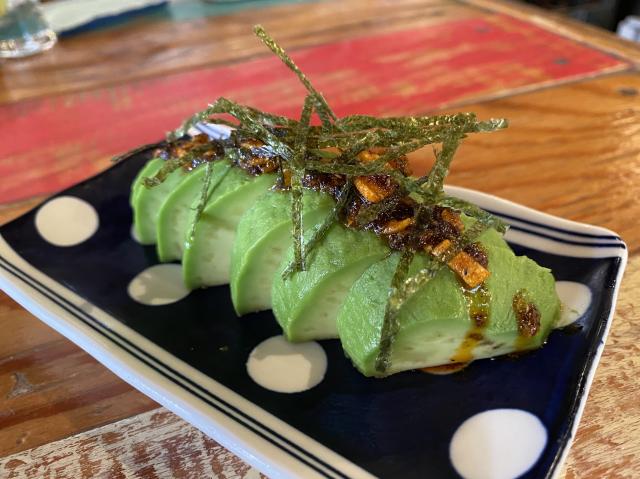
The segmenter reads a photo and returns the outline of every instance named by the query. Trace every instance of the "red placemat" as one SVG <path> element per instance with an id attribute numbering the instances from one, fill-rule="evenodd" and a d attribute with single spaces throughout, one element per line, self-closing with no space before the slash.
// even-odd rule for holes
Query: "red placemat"
<path id="1" fill-rule="evenodd" d="M 434 26 L 342 41 L 293 51 L 292 56 L 327 99 L 338 115 L 358 113 L 377 114 L 418 114 L 456 103 L 556 81 L 580 78 L 598 73 L 629 68 L 628 64 L 613 56 L 506 15 L 488 14 L 482 17 L 449 22 Z M 235 65 L 209 68 L 139 81 L 124 85 L 0 106 L 0 202 L 7 202 L 60 190 L 104 168 L 108 157 L 141 144 L 158 140 L 168 130 L 178 125 L 183 118 L 220 96 L 293 117 L 299 116 L 304 91 L 293 74 L 274 57 L 270 56 Z"/>

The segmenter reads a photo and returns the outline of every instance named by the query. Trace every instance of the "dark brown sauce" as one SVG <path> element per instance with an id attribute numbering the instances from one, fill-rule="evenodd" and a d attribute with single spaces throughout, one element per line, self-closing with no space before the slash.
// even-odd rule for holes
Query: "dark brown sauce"
<path id="1" fill-rule="evenodd" d="M 474 359 L 473 353 L 476 347 L 484 338 L 484 333 L 489 321 L 490 304 L 491 296 L 489 290 L 483 282 L 482 284 L 471 290 L 463 288 L 463 293 L 468 304 L 469 317 L 471 321 L 471 327 L 451 359 L 452 363 L 467 363 Z"/>
<path id="2" fill-rule="evenodd" d="M 211 142 L 208 136 L 201 134 L 188 139 L 181 139 L 164 145 L 158 148 L 154 151 L 154 157 L 167 161 L 171 159 L 183 157 L 190 153 L 197 152 L 190 161 L 182 165 L 183 171 L 189 172 L 202 164 L 220 159 L 224 156 L 224 149 L 219 143 Z"/>
<path id="3" fill-rule="evenodd" d="M 429 209 L 419 219 L 415 219 L 415 201 L 408 195 L 398 193 L 398 184 L 388 175 L 376 174 L 356 177 L 381 197 L 390 201 L 389 207 L 365 224 L 359 224 L 358 214 L 361 209 L 372 205 L 359 187 L 354 188 L 339 219 L 347 227 L 372 231 L 382 239 L 394 250 L 404 250 L 408 248 L 417 251 L 429 250 L 447 239 L 455 243 L 464 229 L 459 213 L 449 208 L 438 206 Z M 188 172 L 202 164 L 227 157 L 231 159 L 233 165 L 255 177 L 267 173 L 278 173 L 274 190 L 288 190 L 291 186 L 291 171 L 285 167 L 276 151 L 261 141 L 232 134 L 228 139 L 212 140 L 206 135 L 197 135 L 189 139 L 179 139 L 156 150 L 156 156 L 163 159 L 179 158 L 191 152 L 197 154 L 182 167 Z M 327 193 L 337 200 L 346 182 L 346 175 L 306 170 L 301 180 L 304 188 Z M 389 161 L 388 167 L 406 175 L 410 174 L 405 156 Z M 482 265 L 487 258 L 477 246 L 469 245 L 464 250 Z M 363 152 L 359 156 L 363 162 L 370 161 L 387 150 L 374 148 Z M 278 135 L 287 133 L 284 129 L 275 128 L 271 133 Z M 402 227 L 390 228 L 390 223 L 402 221 Z M 225 156 L 230 149 L 233 153 Z"/>
<path id="4" fill-rule="evenodd" d="M 536 335 L 540 328 L 541 315 L 536 305 L 530 301 L 528 292 L 523 289 L 516 292 L 512 301 L 512 307 L 516 316 L 516 320 L 518 328 L 518 336 L 516 340 L 515 347 L 516 351 L 521 351 L 529 348 L 531 344 L 531 339 Z"/>

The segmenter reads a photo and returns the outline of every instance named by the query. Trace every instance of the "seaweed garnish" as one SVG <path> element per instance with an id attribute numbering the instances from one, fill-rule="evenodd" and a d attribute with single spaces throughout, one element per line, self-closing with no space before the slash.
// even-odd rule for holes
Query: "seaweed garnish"
<path id="1" fill-rule="evenodd" d="M 341 213 L 347 205 L 352 191 L 353 184 L 351 180 L 347 180 L 338 194 L 336 199 L 336 203 L 330 212 L 313 232 L 309 240 L 303 244 L 302 259 L 302 263 L 305 264 L 307 258 L 312 250 L 321 243 L 331 227 L 339 220 Z M 285 268 L 282 274 L 283 278 L 287 278 L 298 269 L 295 260 Z"/>
<path id="2" fill-rule="evenodd" d="M 231 170 L 232 166 L 231 164 L 226 164 L 223 172 L 216 178 L 216 182 L 212 185 L 214 163 L 210 162 L 206 164 L 206 165 L 199 199 L 194 209 L 194 213 L 190 223 L 189 230 L 186 241 L 187 245 L 193 244 L 197 225 L 210 197 Z"/>
<path id="3" fill-rule="evenodd" d="M 291 202 L 292 232 L 294 255 L 294 271 L 303 271 L 305 268 L 305 263 L 303 255 L 303 250 L 304 234 L 302 221 L 303 205 L 303 193 L 302 178 L 305 168 L 305 153 L 310 121 L 314 106 L 317 102 L 313 97 L 307 96 L 302 110 L 300 122 L 297 128 L 294 146 L 294 151 L 290 165 L 292 170 L 291 181 Z"/>
<path id="4" fill-rule="evenodd" d="M 175 149 L 181 150 L 181 154 L 170 150 L 166 151 L 159 150 L 166 156 L 163 164 L 154 176 L 145 178 L 142 183 L 148 188 L 160 185 L 172 173 L 180 168 L 189 171 L 203 164 L 211 162 L 224 157 L 224 150 L 219 144 L 206 142 L 205 144 L 192 146 L 185 151 L 179 147 Z"/>
<path id="5" fill-rule="evenodd" d="M 386 201 L 371 204 L 364 208 L 361 208 L 358 212 L 355 219 L 357 226 L 361 227 L 365 227 L 373 222 L 377 218 L 394 209 L 400 202 L 401 198 L 401 194 L 393 194 L 392 196 L 388 197 Z"/>
<path id="6" fill-rule="evenodd" d="M 229 140 L 210 140 L 225 152 L 215 158 L 225 157 L 238 164 L 242 142 L 248 140 L 261 144 L 271 160 L 277 162 L 278 187 L 290 190 L 293 252 L 293 260 L 283 272 L 285 277 L 305 269 L 313 249 L 319 246 L 332 226 L 341 220 L 349 227 L 366 228 L 400 206 L 412 210 L 413 218 L 405 218 L 407 224 L 406 237 L 390 287 L 382 329 L 380 351 L 376 361 L 376 371 L 384 376 L 389 366 L 393 343 L 398 329 L 398 315 L 406 301 L 436 275 L 455 256 L 488 227 L 504 233 L 506 226 L 500 219 L 463 200 L 449 196 L 444 192 L 443 183 L 460 142 L 470 133 L 495 131 L 507 127 L 506 119 L 479 121 L 474 113 L 409 117 L 376 117 L 365 115 L 337 117 L 322 94 L 318 92 L 281 46 L 260 26 L 255 26 L 254 33 L 296 75 L 307 91 L 299 120 L 268 113 L 221 98 L 185 120 L 177 129 L 167 134 L 167 141 L 173 142 L 185 136 L 189 129 L 201 122 L 221 123 L 233 127 Z M 450 247 L 441 255 L 426 253 L 420 238 L 427 226 L 423 219 L 433 213 L 436 208 L 446 208 L 469 216 L 475 222 L 451 242 Z M 314 175 L 327 175 L 340 179 L 341 188 L 334 188 L 333 195 L 336 202 L 332 211 L 311 234 L 304 235 L 303 212 L 304 178 Z M 428 175 L 414 179 L 405 168 L 407 155 L 428 145 L 440 145 L 441 150 L 434 150 L 435 162 Z M 390 188 L 383 194 L 368 198 L 359 187 L 362 178 L 382 177 Z M 195 220 L 202 213 L 211 191 L 212 165 L 209 161 L 200 199 L 196 209 Z M 170 172 L 184 165 L 186 160 L 169 159 L 154 178 L 149 180 L 148 187 L 161 183 Z M 416 254 L 426 257 L 426 266 L 410 277 L 409 268 Z M 348 217 L 355 198 L 358 206 L 355 218 Z M 321 125 L 313 124 L 312 118 L 315 113 Z"/>
<path id="7" fill-rule="evenodd" d="M 254 27 L 254 32 L 259 39 L 290 69 L 294 72 L 308 91 L 315 108 L 322 122 L 323 127 L 331 129 L 331 124 L 338 119 L 324 98 L 313 86 L 306 76 L 293 61 L 286 52 L 264 29 L 260 24 Z"/>
<path id="8" fill-rule="evenodd" d="M 441 151 L 434 150 L 435 162 L 426 180 L 423 184 L 422 188 L 432 194 L 440 194 L 443 190 L 444 180 L 449 171 L 452 160 L 459 145 L 461 137 L 461 133 L 453 134 L 443 142 L 443 147 Z"/>
<path id="9" fill-rule="evenodd" d="M 464 243 L 466 245 L 468 239 L 465 235 L 464 241 L 450 248 L 441 258 L 429 257 L 428 267 L 422 269 L 412 277 L 407 278 L 409 266 L 416 252 L 409 249 L 404 251 L 397 265 L 392 281 L 383 320 L 380 345 L 375 364 L 376 371 L 381 374 L 385 374 L 389 368 L 393 344 L 399 328 L 397 317 L 404 304 L 442 269 Z M 420 181 L 422 188 L 426 191 L 428 198 L 437 198 L 442 195 L 444 180 L 449 170 L 451 162 L 460 142 L 463 133 L 458 129 L 453 129 L 442 144 L 442 150 L 434 151 L 435 161 L 426 179 Z M 419 204 L 415 210 L 414 219 L 417 224 L 421 224 L 421 218 L 433 205 L 427 203 L 424 197 L 417 197 Z M 417 236 L 420 232 L 417 227 L 413 234 Z M 475 239 L 475 230 L 472 234 Z"/>
<path id="10" fill-rule="evenodd" d="M 391 351 L 394 340 L 399 328 L 398 316 L 400 311 L 406 300 L 400 292 L 401 286 L 407 282 L 407 278 L 409 267 L 415 256 L 415 251 L 411 249 L 406 249 L 401 255 L 397 264 L 391 283 L 388 295 L 388 299 L 385 307 L 384 320 L 382 325 L 379 352 L 376 358 L 375 365 L 375 370 L 382 374 L 387 371 L 390 365 Z"/>

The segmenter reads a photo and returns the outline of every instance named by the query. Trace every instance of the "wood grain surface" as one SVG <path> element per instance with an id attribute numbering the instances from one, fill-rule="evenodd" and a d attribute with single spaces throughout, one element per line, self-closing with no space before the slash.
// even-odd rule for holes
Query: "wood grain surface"
<path id="1" fill-rule="evenodd" d="M 465 3 L 494 12 L 501 12 L 555 32 L 584 43 L 595 46 L 599 49 L 613 53 L 633 62 L 636 67 L 640 64 L 640 50 L 636 43 L 619 37 L 601 28 L 588 24 L 580 22 L 561 13 L 547 10 L 543 12 L 536 6 L 520 2 L 501 0 L 465 0 Z"/>
<path id="2" fill-rule="evenodd" d="M 622 284 L 615 315 L 602 357 L 591 388 L 575 442 L 570 451 L 566 466 L 566 479 L 599 478 L 636 478 L 640 472 L 640 382 L 636 379 L 640 368 L 640 309 L 638 305 L 638 292 L 640 288 L 640 256 L 636 254 L 630 258 Z"/>
<path id="3" fill-rule="evenodd" d="M 566 478 L 631 478 L 640 472 L 640 384 L 635 379 L 640 361 L 640 308 L 637 290 L 640 286 L 640 200 L 640 76 L 635 68 L 640 58 L 640 48 L 601 31 L 533 10 L 491 0 L 471 0 L 471 4 L 447 0 L 403 0 L 396 2 L 353 0 L 282 6 L 181 23 L 143 21 L 65 39 L 49 54 L 1 65 L 0 105 L 82 91 L 89 95 L 95 90 L 175 72 L 235 64 L 262 56 L 264 50 L 247 32 L 252 23 L 262 22 L 285 43 L 301 48 L 373 35 L 395 33 L 440 23 L 508 14 L 613 55 L 627 64 L 624 72 L 596 71 L 587 78 L 551 82 L 523 91 L 497 84 L 490 94 L 459 100 L 454 108 L 474 111 L 483 117 L 507 116 L 512 124 L 506 132 L 470 137 L 459 151 L 449 182 L 488 192 L 555 215 L 612 228 L 628 243 L 631 257 L 620 295 L 618 308 L 578 433 L 565 468 Z M 124 475 L 116 476 L 101 468 L 95 477 L 163 477 L 186 477 L 191 470 L 205 471 L 202 476 L 235 477 L 215 468 L 226 461 L 236 477 L 252 473 L 229 453 L 112 375 L 86 354 L 25 312 L 0 292 L 0 336 L 0 459 L 0 477 L 42 477 L 43 472 L 60 465 L 60 477 L 82 477 L 82 467 L 114 468 Z M 39 203 L 46 196 L 39 195 L 0 206 L 0 225 Z M 85 147 L 74 154 L 107 167 L 107 157 Z M 42 172 L 26 166 L 13 180 L 27 182 Z M 185 461 L 172 462 L 166 453 L 167 443 L 179 448 Z M 412 158 L 416 172 L 429 166 L 425 155 Z M 153 442 L 146 454 L 136 445 Z M 78 458 L 78 467 L 65 457 Z"/>
<path id="4" fill-rule="evenodd" d="M 350 114 L 396 115 L 419 114 L 448 105 L 457 105 L 575 80 L 631 68 L 629 62 L 504 14 L 482 12 L 473 17 L 432 19 L 409 29 L 391 32 L 372 32 L 367 36 L 339 40 L 301 48 L 289 40 L 283 44 L 341 117 Z M 143 144 L 157 141 L 165 131 L 173 129 L 186 117 L 221 96 L 268 111 L 292 117 L 299 117 L 304 91 L 296 77 L 263 47 L 261 56 L 235 64 L 220 65 L 76 92 L 0 105 L 0 135 L 0 175 L 6 179 L 0 186 L 0 202 L 14 201 L 61 190 L 107 167 L 109 157 Z M 21 165 L 29 164 L 28 178 Z M 251 36 L 248 26 L 244 36 Z"/>
<path id="5" fill-rule="evenodd" d="M 2 82 L 9 87 L 0 89 L 0 104 L 23 99 L 125 83 L 138 79 L 210 66 L 234 63 L 268 55 L 263 46 L 249 33 L 255 24 L 261 23 L 291 49 L 366 36 L 373 32 L 382 33 L 441 23 L 447 19 L 464 19 L 481 14 L 484 10 L 448 0 L 407 0 L 391 1 L 352 0 L 348 2 L 334 0 L 326 2 L 311 2 L 300 5 L 287 5 L 244 11 L 221 17 L 213 17 L 184 22 L 168 22 L 140 21 L 117 28 L 95 31 L 64 39 L 46 55 L 27 58 L 16 62 L 5 62 L 2 66 Z"/>
<path id="6" fill-rule="evenodd" d="M 640 74 L 618 74 L 466 106 L 465 110 L 474 111 L 481 117 L 506 117 L 511 123 L 507 130 L 488 135 L 475 135 L 465 140 L 453 164 L 448 182 L 487 192 L 557 216 L 610 228 L 620 234 L 627 243 L 631 254 L 640 253 L 640 229 L 635 221 L 628 219 L 640 217 L 640 94 Z"/>
<path id="7" fill-rule="evenodd" d="M 148 412 L 89 431 L 0 459 L 0 474 L 6 479 L 50 477 L 122 479 L 131 477 L 187 479 L 196 478 L 241 479 L 259 479 L 265 477 L 207 436 L 164 409 L 155 409 Z"/>
<path id="8" fill-rule="evenodd" d="M 157 406 L 155 402 L 134 390 L 75 345 L 32 316 L 4 294 L 0 294 L 0 331 L 10 331 L 0 337 L 0 457 L 59 439 L 78 432 L 146 411 Z"/>

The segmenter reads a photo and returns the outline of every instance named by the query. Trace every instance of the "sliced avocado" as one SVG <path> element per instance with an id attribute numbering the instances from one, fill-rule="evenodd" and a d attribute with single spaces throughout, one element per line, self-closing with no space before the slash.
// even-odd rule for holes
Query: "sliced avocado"
<path id="1" fill-rule="evenodd" d="M 291 197 L 290 192 L 270 191 L 259 198 L 256 202 L 242 217 L 238 226 L 231 257 L 230 283 L 233 303 L 238 315 L 264 310 L 271 308 L 271 287 L 274 275 L 291 242 Z M 311 228 L 329 214 L 335 203 L 329 195 L 306 189 L 303 196 L 303 228 Z"/>
<path id="2" fill-rule="evenodd" d="M 157 240 L 157 222 L 160 210 L 165 200 L 175 187 L 183 181 L 188 175 L 183 169 L 179 169 L 169 174 L 161 184 L 148 188 L 140 183 L 136 192 L 134 189 L 133 205 L 134 213 L 134 226 L 138 241 L 142 244 L 154 244 Z M 149 165 L 145 169 L 143 178 L 155 175 L 165 161 L 162 160 L 152 160 Z"/>
<path id="3" fill-rule="evenodd" d="M 162 164 L 162 160 L 157 158 L 153 158 L 146 163 L 140 170 L 137 174 L 131 186 L 130 205 L 133 207 L 138 194 L 141 189 L 144 188 L 143 183 L 144 178 L 152 176 L 156 173 Z"/>
<path id="4" fill-rule="evenodd" d="M 554 279 L 549 270 L 539 266 L 527 257 L 517 257 L 495 230 L 487 230 L 479 239 L 488 253 L 490 277 L 484 283 L 490 299 L 487 324 L 478 330 L 470 314 L 470 293 L 465 294 L 456 275 L 448 268 L 444 268 L 403 305 L 398 317 L 399 331 L 392 346 L 389 367 L 384 376 L 406 370 L 460 362 L 463 355 L 466 361 L 504 354 L 518 350 L 536 348 L 543 343 L 558 317 L 560 302 L 555 291 Z M 374 368 L 379 349 L 388 289 L 400 255 L 396 252 L 388 258 L 371 266 L 351 288 L 338 315 L 337 326 L 343 348 L 358 369 L 366 376 L 382 375 Z M 513 302 L 514 294 L 524 289 L 540 313 L 540 328 L 534 336 L 523 341 L 519 333 Z M 409 272 L 415 272 L 426 264 L 424 256 L 417 256 Z"/>
<path id="5" fill-rule="evenodd" d="M 190 219 L 200 199 L 206 168 L 200 167 L 188 175 L 166 198 L 159 212 L 157 223 L 157 251 L 160 261 L 165 262 L 182 259 L 187 233 L 190 227 Z M 215 185 L 218 192 L 222 192 L 222 185 L 217 185 L 222 179 L 230 166 L 228 161 L 219 161 L 214 164 L 210 182 L 212 189 Z"/>
<path id="6" fill-rule="evenodd" d="M 373 263 L 384 257 L 390 251 L 380 238 L 370 232 L 351 230 L 341 224 L 334 224 L 328 232 L 321 245 L 314 249 L 307 261 L 307 270 L 300 272 L 296 272 L 286 279 L 282 279 L 282 273 L 292 260 L 293 254 L 291 248 L 274 276 L 272 291 L 272 304 L 273 312 L 289 341 L 302 341 L 337 337 L 336 317 L 343 300 L 349 289 L 359 276 Z"/>
<path id="7" fill-rule="evenodd" d="M 274 182 L 275 174 L 265 174 L 255 177 L 238 168 L 229 167 L 224 178 L 213 192 L 195 227 L 193 237 L 186 242 L 182 261 L 185 284 L 190 289 L 229 283 L 230 256 L 236 234 L 236 229 L 242 215 Z"/>

